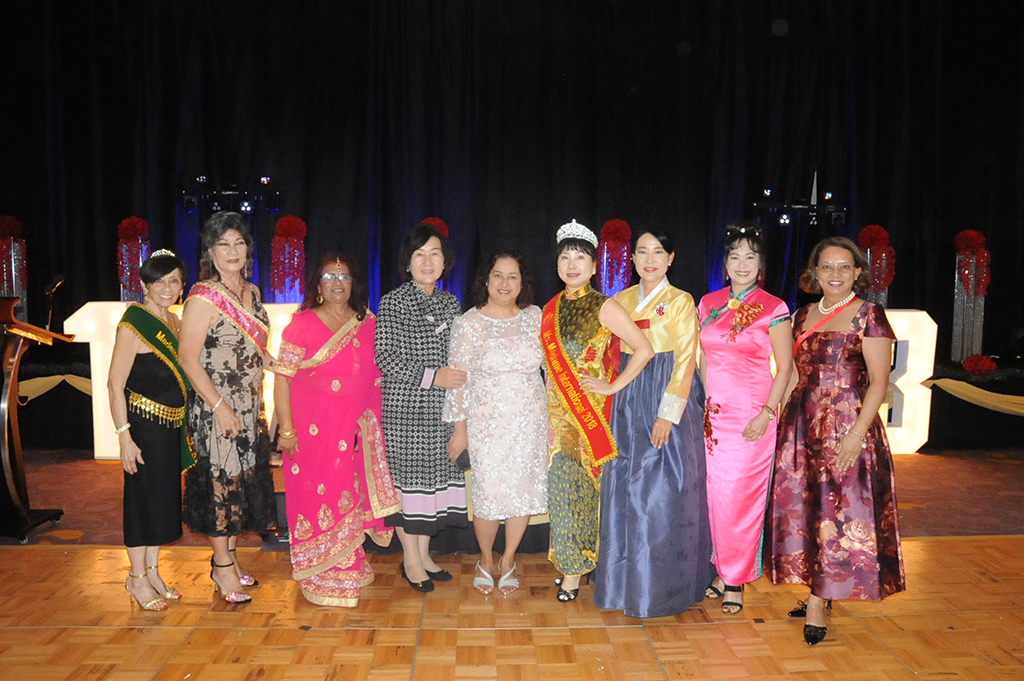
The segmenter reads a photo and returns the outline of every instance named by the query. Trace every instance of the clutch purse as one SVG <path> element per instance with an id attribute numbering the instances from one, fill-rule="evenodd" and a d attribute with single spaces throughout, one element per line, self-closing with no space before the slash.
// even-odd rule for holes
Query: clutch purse
<path id="1" fill-rule="evenodd" d="M 468 449 L 462 451 L 455 461 L 455 465 L 462 471 L 468 470 L 471 468 L 471 464 L 469 456 Z"/>

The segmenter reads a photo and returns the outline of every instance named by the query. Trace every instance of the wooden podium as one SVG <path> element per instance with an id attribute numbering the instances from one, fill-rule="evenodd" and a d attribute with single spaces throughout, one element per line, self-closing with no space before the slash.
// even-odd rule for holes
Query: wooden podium
<path id="1" fill-rule="evenodd" d="M 18 373 L 21 358 L 30 342 L 52 345 L 54 339 L 69 342 L 73 340 L 73 336 L 58 334 L 30 325 L 15 318 L 14 309 L 20 298 L 16 297 L 0 297 L 0 322 L 3 326 L 2 344 L 3 384 L 0 396 L 0 417 L 4 424 L 3 435 L 0 439 L 0 459 L 2 463 L 4 483 L 0 492 L 0 536 L 14 537 L 26 544 L 28 531 L 48 520 L 57 525 L 64 511 L 58 509 L 32 509 L 29 502 L 18 418 Z"/>

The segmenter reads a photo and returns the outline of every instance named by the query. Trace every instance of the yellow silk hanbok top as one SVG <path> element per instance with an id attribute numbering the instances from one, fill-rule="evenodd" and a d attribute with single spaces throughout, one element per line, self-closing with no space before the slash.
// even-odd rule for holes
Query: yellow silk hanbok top
<path id="1" fill-rule="evenodd" d="M 686 405 L 696 364 L 699 341 L 699 322 L 694 301 L 690 294 L 671 285 L 666 278 L 649 293 L 641 299 L 641 284 L 627 288 L 615 295 L 614 299 L 624 307 L 645 334 L 656 353 L 674 352 L 674 363 L 671 377 L 658 408 L 658 417 L 678 424 Z M 620 348 L 622 352 L 632 354 L 633 350 L 623 341 Z"/>

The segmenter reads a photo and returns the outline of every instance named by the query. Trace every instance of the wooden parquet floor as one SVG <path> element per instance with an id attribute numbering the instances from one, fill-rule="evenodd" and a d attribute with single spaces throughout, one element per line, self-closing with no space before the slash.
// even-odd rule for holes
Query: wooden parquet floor
<path id="1" fill-rule="evenodd" d="M 737 616 L 722 615 L 718 601 L 706 601 L 675 617 L 641 620 L 592 607 L 592 586 L 583 586 L 579 600 L 565 605 L 555 601 L 554 572 L 543 555 L 520 556 L 522 589 L 511 597 L 479 595 L 471 585 L 476 556 L 442 556 L 437 560 L 457 576 L 425 596 L 411 590 L 397 574 L 398 556 L 372 556 L 377 577 L 354 610 L 317 607 L 305 601 L 291 578 L 287 553 L 243 549 L 247 566 L 261 581 L 251 604 L 235 606 L 215 599 L 208 576 L 209 550 L 186 547 L 166 549 L 162 561 L 164 578 L 185 593 L 163 613 L 130 609 L 123 586 L 128 563 L 123 548 L 82 545 L 0 546 L 0 681 L 117 680 L 231 681 L 400 679 L 623 680 L 687 679 L 988 680 L 1024 679 L 1024 536 L 906 539 L 904 545 L 909 591 L 880 603 L 848 602 L 837 604 L 825 643 L 809 648 L 801 640 L 801 622 L 785 616 L 804 590 L 770 585 L 764 578 L 747 588 L 745 609 Z"/>

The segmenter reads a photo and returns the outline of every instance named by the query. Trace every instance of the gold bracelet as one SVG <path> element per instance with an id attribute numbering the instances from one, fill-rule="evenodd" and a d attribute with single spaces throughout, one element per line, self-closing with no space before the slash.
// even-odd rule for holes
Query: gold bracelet
<path id="1" fill-rule="evenodd" d="M 120 427 L 115 429 L 114 434 L 119 435 L 128 430 L 131 426 L 130 422 L 126 422 L 123 426 Z"/>
<path id="2" fill-rule="evenodd" d="M 296 429 L 290 430 L 279 430 L 278 434 L 280 438 L 292 438 L 296 436 Z"/>
<path id="3" fill-rule="evenodd" d="M 769 420 L 773 420 L 777 417 L 776 411 L 766 404 L 762 406 L 762 411 L 767 411 L 769 416 Z"/>
<path id="4" fill-rule="evenodd" d="M 858 415 L 859 416 L 855 419 L 860 422 L 863 423 L 869 428 L 871 427 L 871 424 L 863 419 Z"/>

